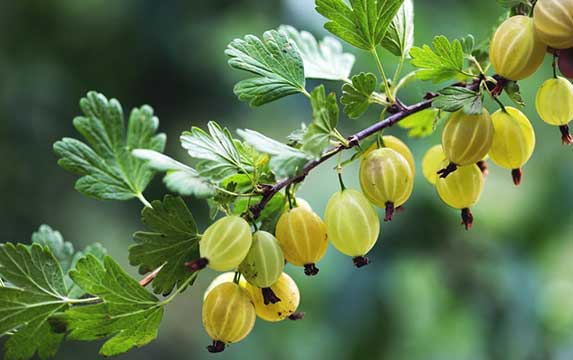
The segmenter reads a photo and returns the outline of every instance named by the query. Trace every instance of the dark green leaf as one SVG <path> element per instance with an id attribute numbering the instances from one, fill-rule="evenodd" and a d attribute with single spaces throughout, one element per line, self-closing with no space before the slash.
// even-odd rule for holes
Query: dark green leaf
<path id="1" fill-rule="evenodd" d="M 237 130 L 238 134 L 249 144 L 254 147 L 257 151 L 267 154 L 271 156 L 270 167 L 277 178 L 287 178 L 299 174 L 305 164 L 312 158 L 309 154 L 265 136 L 255 131 L 246 129 L 247 130 Z"/>
<path id="2" fill-rule="evenodd" d="M 243 39 L 235 39 L 228 46 L 225 52 L 230 58 L 228 63 L 234 68 L 255 74 L 255 77 L 240 81 L 233 90 L 240 100 L 249 101 L 252 106 L 259 106 L 289 95 L 305 91 L 305 78 L 303 62 L 297 48 L 289 40 L 286 34 L 274 30 L 264 32 L 263 40 L 249 34 Z"/>
<path id="3" fill-rule="evenodd" d="M 103 95 L 95 92 L 89 92 L 86 98 L 81 99 L 80 103 L 84 116 L 74 118 L 74 126 L 85 138 L 87 144 L 71 138 L 66 138 L 54 144 L 54 150 L 60 157 L 58 164 L 66 170 L 79 174 L 81 178 L 76 182 L 76 189 L 89 196 L 100 199 L 126 200 L 141 195 L 155 173 L 146 166 L 144 162 L 135 158 L 131 154 L 131 150 L 138 148 L 150 149 L 162 152 L 165 144 L 165 134 L 156 134 L 159 121 L 154 115 L 151 107 L 145 106 L 133 110 L 129 119 L 127 134 L 124 128 L 123 111 L 118 101 L 114 99 L 108 101 Z"/>
<path id="4" fill-rule="evenodd" d="M 439 91 L 440 96 L 434 99 L 433 106 L 447 112 L 454 112 L 463 108 L 467 114 L 481 114 L 483 106 L 482 97 L 481 93 L 463 87 L 451 86 Z"/>
<path id="5" fill-rule="evenodd" d="M 343 94 L 341 98 L 341 103 L 345 106 L 344 111 L 350 119 L 355 119 L 361 117 L 367 110 L 370 104 L 370 98 L 372 94 L 376 89 L 377 79 L 375 75 L 371 73 L 363 73 L 365 72 L 353 76 L 351 84 L 344 84 L 342 88 Z"/>
<path id="6" fill-rule="evenodd" d="M 156 297 L 149 293 L 135 280 L 128 275 L 109 257 L 105 258 L 103 264 L 93 256 L 89 255 L 79 261 L 75 269 L 70 274 L 73 280 L 87 292 L 100 298 L 104 301 L 100 304 L 80 306 L 72 308 L 65 313 L 65 320 L 70 331 L 68 338 L 72 340 L 93 340 L 110 337 L 99 351 L 104 356 L 113 356 L 127 351 L 134 347 L 143 346 L 156 338 L 159 325 L 163 315 L 163 307 Z"/>
<path id="7" fill-rule="evenodd" d="M 131 265 L 139 267 L 140 273 L 146 273 L 163 266 L 153 281 L 153 288 L 155 292 L 165 295 L 169 294 L 175 286 L 179 287 L 191 275 L 184 264 L 189 261 L 199 258 L 199 251 L 198 247 L 199 237 L 195 221 L 184 201 L 179 197 L 166 195 L 163 201 L 152 201 L 152 208 L 145 207 L 142 212 L 142 223 L 148 228 L 150 232 L 135 232 L 134 237 L 136 244 L 131 246 L 129 250 L 129 260 Z"/>
<path id="8" fill-rule="evenodd" d="M 313 119 L 304 135 L 302 143 L 302 150 L 319 158 L 323 151 L 328 148 L 339 119 L 339 110 L 335 92 L 331 93 L 327 96 L 324 86 L 320 85 L 311 93 L 311 103 L 313 111 Z"/>
<path id="9" fill-rule="evenodd" d="M 419 79 L 426 80 L 431 80 L 435 83 L 437 83 L 459 77 L 463 70 L 464 62 L 464 54 L 462 46 L 459 40 L 455 39 L 452 43 L 444 36 L 436 36 L 433 41 L 433 49 L 426 44 L 421 48 L 415 47 L 410 50 L 410 54 L 412 58 L 411 64 L 423 70 L 416 72 Z"/>
<path id="10" fill-rule="evenodd" d="M 287 201 L 285 196 L 281 193 L 277 193 L 273 197 L 267 204 L 257 219 L 257 225 L 259 229 L 273 233 L 275 232 L 276 223 L 283 212 L 284 212 Z M 262 199 L 259 195 L 258 197 L 248 198 L 240 198 L 236 200 L 233 212 L 235 215 L 240 215 L 248 211 L 250 207 L 256 204 Z"/>
<path id="11" fill-rule="evenodd" d="M 333 80 L 342 80 L 347 79 L 350 75 L 355 59 L 354 55 L 343 52 L 342 44 L 337 39 L 327 36 L 319 43 L 311 33 L 304 31 L 298 31 L 292 26 L 284 25 L 279 28 L 280 31 L 285 33 L 296 45 L 303 61 L 305 77 L 310 78 Z"/>
<path id="12" fill-rule="evenodd" d="M 526 106 L 525 105 L 525 103 L 520 91 L 520 88 L 517 82 L 513 81 L 508 81 L 505 87 L 504 88 L 507 94 L 514 103 L 520 107 Z"/>
<path id="13" fill-rule="evenodd" d="M 397 56 L 407 56 L 414 43 L 414 5 L 412 0 L 405 0 L 392 21 L 382 42 L 382 46 L 392 53 Z"/>
<path id="14" fill-rule="evenodd" d="M 59 262 L 63 272 L 66 273 L 71 268 L 74 255 L 74 248 L 72 243 L 64 241 L 60 232 L 53 230 L 49 225 L 41 225 L 37 231 L 32 236 L 32 242 L 40 245 L 43 247 L 48 247 L 53 255 Z"/>
<path id="15" fill-rule="evenodd" d="M 408 136 L 413 137 L 420 138 L 428 136 L 433 133 L 440 118 L 441 111 L 437 109 L 428 109 L 415 113 L 407 117 L 398 123 L 400 127 L 408 129 Z"/>
<path id="16" fill-rule="evenodd" d="M 374 49 L 383 39 L 390 24 L 404 0 L 350 0 L 351 8 L 342 0 L 316 0 L 316 11 L 331 21 L 325 23 L 325 27 L 328 31 L 354 46 L 369 51 Z"/>

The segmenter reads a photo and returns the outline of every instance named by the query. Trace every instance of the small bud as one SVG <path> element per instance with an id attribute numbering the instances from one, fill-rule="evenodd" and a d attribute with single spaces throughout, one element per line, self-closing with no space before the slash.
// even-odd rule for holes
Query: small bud
<path id="1" fill-rule="evenodd" d="M 523 173 L 520 167 L 517 169 L 513 169 L 511 173 L 512 175 L 513 181 L 516 186 L 519 186 L 521 183 Z"/>

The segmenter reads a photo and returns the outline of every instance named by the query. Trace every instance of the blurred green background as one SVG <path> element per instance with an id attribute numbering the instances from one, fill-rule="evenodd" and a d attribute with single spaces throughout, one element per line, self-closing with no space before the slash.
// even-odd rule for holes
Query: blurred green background
<path id="1" fill-rule="evenodd" d="M 536 89 L 550 74 L 549 62 L 537 75 L 521 84 L 538 140 L 536 152 L 525 169 L 524 184 L 515 189 L 508 171 L 491 166 L 482 200 L 474 209 L 475 227 L 467 233 L 459 224 L 459 213 L 443 205 L 418 171 L 414 196 L 392 224 L 383 224 L 381 239 L 371 255 L 372 265 L 359 270 L 352 268 L 351 261 L 330 248 L 317 278 L 306 278 L 298 268 L 286 270 L 297 280 L 302 294 L 303 321 L 272 324 L 259 321 L 250 337 L 219 355 L 209 355 L 204 348 L 210 341 L 202 329 L 200 315 L 202 293 L 215 273 L 203 273 L 196 285 L 169 306 L 157 340 L 144 348 L 135 350 L 117 359 L 425 359 L 573 359 L 573 149 L 561 146 L 557 129 L 543 125 L 532 107 Z M 100 241 L 129 272 L 137 274 L 127 263 L 127 247 L 132 243 L 131 234 L 140 228 L 138 202 L 99 202 L 86 198 L 73 190 L 74 177 L 59 168 L 50 145 L 63 136 L 77 136 L 70 120 L 79 113 L 78 100 L 90 89 L 121 100 L 125 111 L 145 103 L 153 106 L 168 137 L 167 153 L 184 161 L 186 156 L 177 143 L 180 132 L 213 119 L 234 129 L 248 127 L 280 139 L 311 117 L 307 99 L 297 95 L 254 110 L 235 99 L 232 84 L 245 75 L 229 69 L 223 52 L 228 41 L 249 33 L 258 34 L 284 23 L 324 36 L 323 19 L 313 11 L 313 0 L 217 0 L 203 1 L 1 0 L 0 13 L 0 241 L 27 242 L 32 232 L 44 222 L 59 230 L 78 248 Z M 479 41 L 488 35 L 503 12 L 494 0 L 416 0 L 416 44 L 428 43 L 437 33 L 457 38 L 472 32 Z M 330 163 L 310 176 L 298 194 L 308 200 L 320 215 L 338 184 Z M 65 342 L 57 359 L 97 359 L 98 343 Z M 419 162 L 428 147 L 440 141 L 438 133 L 425 140 L 406 139 Z M 377 120 L 377 112 L 371 112 L 361 121 L 343 120 L 342 132 L 346 135 Z M 417 82 L 402 93 L 405 102 L 415 102 L 432 86 Z M 208 224 L 206 203 L 187 199 L 202 229 Z M 367 55 L 347 48 L 359 56 L 354 71 L 376 70 Z M 146 194 L 149 199 L 160 199 L 165 191 L 158 176 Z M 348 185 L 357 186 L 356 166 L 343 172 Z M 385 66 L 392 70 L 396 59 L 384 52 Z M 394 128 L 389 132 L 405 138 L 405 133 Z M 340 84 L 328 83 L 335 91 Z"/>

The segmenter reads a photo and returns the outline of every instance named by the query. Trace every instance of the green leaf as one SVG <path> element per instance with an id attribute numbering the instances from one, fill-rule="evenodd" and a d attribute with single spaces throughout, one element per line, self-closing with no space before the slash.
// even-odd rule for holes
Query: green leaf
<path id="1" fill-rule="evenodd" d="M 189 155 L 193 158 L 203 160 L 197 167 L 200 176 L 209 178 L 215 181 L 220 181 L 229 176 L 239 173 L 250 174 L 254 168 L 254 160 L 249 152 L 244 148 L 240 142 L 234 139 L 227 128 L 222 128 L 215 122 L 210 121 L 208 125 L 209 134 L 200 128 L 194 127 L 189 131 L 182 134 L 181 139 L 182 147 L 187 150 Z"/>
<path id="2" fill-rule="evenodd" d="M 311 33 L 304 31 L 297 31 L 293 26 L 283 25 L 278 30 L 284 33 L 295 43 L 303 61 L 305 77 L 310 78 L 332 80 L 343 80 L 349 77 L 355 61 L 354 55 L 348 53 L 344 53 L 342 45 L 337 39 L 327 36 L 319 43 Z"/>
<path id="3" fill-rule="evenodd" d="M 63 272 L 66 273 L 71 268 L 74 255 L 74 248 L 71 242 L 65 242 L 60 232 L 53 230 L 49 225 L 41 225 L 37 231 L 32 236 L 32 242 L 49 248 L 54 256 L 59 262 Z"/>
<path id="4" fill-rule="evenodd" d="M 531 4 L 530 0 L 497 0 L 498 3 L 503 7 L 509 9 L 511 9 L 517 6 L 522 5 L 529 5 Z"/>
<path id="5" fill-rule="evenodd" d="M 516 105 L 520 107 L 524 107 L 525 106 L 525 102 L 522 96 L 520 89 L 520 87 L 516 81 L 508 81 L 504 88 L 505 91 L 510 98 Z"/>
<path id="6" fill-rule="evenodd" d="M 287 201 L 286 197 L 281 193 L 276 193 L 264 208 L 257 219 L 257 227 L 261 230 L 273 233 L 275 233 L 276 224 L 279 218 L 282 214 L 284 212 Z M 263 198 L 258 196 L 251 198 L 239 198 L 235 203 L 233 214 L 240 215 L 248 211 L 250 206 L 255 204 Z"/>
<path id="7" fill-rule="evenodd" d="M 198 198 L 207 198 L 213 195 L 214 191 L 213 184 L 207 179 L 201 176 L 198 171 L 163 154 L 152 150 L 141 149 L 137 149 L 132 152 L 135 157 L 148 162 L 148 166 L 158 172 L 167 172 L 163 180 L 167 188 L 171 191 L 184 196 L 194 196 Z"/>
<path id="8" fill-rule="evenodd" d="M 318 158 L 324 150 L 328 148 L 330 144 L 330 140 L 334 135 L 335 129 L 338 123 L 339 117 L 339 109 L 335 93 L 330 93 L 327 97 L 324 85 L 320 85 L 314 89 L 311 95 L 311 103 L 313 111 L 313 119 L 306 132 L 303 138 L 303 142 L 302 150 Z"/>
<path id="9" fill-rule="evenodd" d="M 434 50 L 427 45 L 421 47 L 414 47 L 409 51 L 412 58 L 411 65 L 423 69 L 417 72 L 417 76 L 422 80 L 431 80 L 435 83 L 437 83 L 459 77 L 462 74 L 464 65 L 464 54 L 462 46 L 459 40 L 455 39 L 452 43 L 444 36 L 436 36 L 433 41 L 433 46 Z"/>
<path id="10" fill-rule="evenodd" d="M 123 353 L 134 347 L 143 346 L 156 338 L 159 325 L 163 315 L 163 307 L 156 297 L 149 293 L 135 280 L 127 274 L 109 257 L 105 257 L 103 264 L 93 256 L 89 255 L 79 261 L 75 269 L 70 274 L 73 280 L 87 292 L 101 298 L 103 302 L 99 304 L 80 306 L 69 309 L 64 315 L 69 331 L 68 338 L 72 340 L 92 340 L 111 337 L 104 344 L 100 350 L 100 354 L 104 356 L 111 356 Z"/>
<path id="11" fill-rule="evenodd" d="M 236 131 L 244 140 L 258 151 L 267 154 L 271 156 L 270 167 L 277 178 L 285 178 L 297 175 L 301 172 L 304 166 L 312 157 L 308 154 L 302 151 L 289 146 L 268 137 L 256 131 L 246 129 L 241 131 L 240 129 Z"/>
<path id="12" fill-rule="evenodd" d="M 342 0 L 316 0 L 316 11 L 331 21 L 324 25 L 328 31 L 354 46 L 369 51 L 373 50 L 383 39 L 390 24 L 404 0 L 350 0 L 351 8 Z"/>
<path id="13" fill-rule="evenodd" d="M 123 111 L 118 101 L 114 99 L 108 101 L 103 95 L 95 92 L 90 92 L 79 102 L 84 115 L 74 119 L 74 125 L 77 130 L 86 140 L 87 144 L 78 140 L 66 138 L 54 144 L 54 150 L 61 159 L 57 162 L 62 168 L 82 176 L 76 183 L 76 189 L 84 194 L 97 199 L 114 200 L 126 200 L 136 197 L 142 193 L 154 175 L 153 171 L 146 166 L 144 162 L 133 157 L 130 151 L 136 148 L 142 148 L 163 151 L 165 143 L 165 134 L 156 134 L 159 121 L 153 114 L 152 107 L 144 106 L 131 112 L 126 133 L 124 126 Z"/>
<path id="14" fill-rule="evenodd" d="M 0 287 L 0 336 L 12 331 L 17 331 L 6 343 L 5 360 L 26 360 L 32 358 L 37 351 L 42 358 L 55 355 L 64 336 L 53 333 L 47 323 L 48 318 L 55 314 L 64 310 L 68 305 L 67 290 L 64 279 L 64 274 L 58 261 L 51 252 L 49 247 L 36 244 L 29 246 L 8 243 L 0 245 L 0 276 L 9 282 L 11 287 Z"/>
<path id="15" fill-rule="evenodd" d="M 427 109 L 422 111 L 415 113 L 407 117 L 398 123 L 401 128 L 408 129 L 408 136 L 418 138 L 426 137 L 432 134 L 434 131 L 438 122 L 441 117 L 441 111 L 437 109 Z"/>
<path id="16" fill-rule="evenodd" d="M 463 108 L 467 114 L 481 114 L 483 109 L 482 94 L 463 87 L 451 86 L 439 91 L 440 96 L 434 99 L 433 106 L 447 112 L 455 112 Z"/>
<path id="17" fill-rule="evenodd" d="M 166 195 L 163 201 L 152 201 L 152 208 L 145 207 L 142 212 L 142 223 L 149 229 L 148 233 L 141 231 L 134 234 L 136 244 L 129 247 L 129 260 L 131 265 L 139 267 L 140 273 L 146 273 L 163 266 L 153 281 L 154 292 L 165 295 L 170 294 L 174 287 L 178 287 L 191 275 L 184 264 L 189 261 L 199 258 L 199 236 L 197 232 L 197 226 L 191 213 L 182 198 Z"/>
<path id="18" fill-rule="evenodd" d="M 405 0 L 392 21 L 382 42 L 381 45 L 393 54 L 397 56 L 407 56 L 414 43 L 414 5 L 412 0 Z"/>
<path id="19" fill-rule="evenodd" d="M 352 84 L 344 84 L 342 88 L 343 94 L 341 98 L 341 103 L 345 106 L 344 111 L 350 119 L 356 119 L 362 116 L 367 111 L 370 104 L 370 98 L 372 94 L 376 89 L 377 83 L 377 79 L 375 75 L 371 73 L 366 73 L 362 72 L 352 77 Z"/>
<path id="20" fill-rule="evenodd" d="M 303 61 L 296 46 L 291 43 L 285 34 L 275 30 L 264 32 L 262 40 L 252 35 L 248 35 L 243 39 L 235 39 L 228 46 L 224 53 L 230 57 L 229 65 L 237 69 L 253 73 L 256 77 L 243 80 L 236 84 L 234 91 L 241 101 L 249 101 L 252 106 L 259 106 L 295 93 L 304 92 L 305 80 Z"/>

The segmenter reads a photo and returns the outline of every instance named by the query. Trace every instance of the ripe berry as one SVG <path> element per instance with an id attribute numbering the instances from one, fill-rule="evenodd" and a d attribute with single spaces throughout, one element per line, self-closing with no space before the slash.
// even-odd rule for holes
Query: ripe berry
<path id="1" fill-rule="evenodd" d="M 246 290 L 232 282 L 227 282 L 219 285 L 210 291 L 203 303 L 202 312 L 202 317 L 203 325 L 207 333 L 213 340 L 213 344 L 207 347 L 209 352 L 220 352 L 224 350 L 226 344 L 239 342 L 243 339 L 250 333 L 254 326 L 256 318 L 255 308 L 251 299 Z"/>
<path id="2" fill-rule="evenodd" d="M 533 153 L 535 146 L 535 133 L 531 124 L 525 115 L 517 109 L 512 107 L 506 107 L 506 111 L 500 110 L 492 115 L 492 119 L 495 130 L 494 140 L 489 153 L 492 161 L 499 166 L 511 170 L 515 185 L 519 185 L 521 180 L 521 168 L 529 159 Z"/>
<path id="3" fill-rule="evenodd" d="M 547 45 L 555 49 L 564 49 L 573 47 L 573 0 L 538 0 L 534 10 L 534 22 L 536 32 L 541 40 Z"/>
<path id="4" fill-rule="evenodd" d="M 368 260 L 365 256 L 371 249 L 377 241 L 380 230 L 380 225 L 378 217 L 375 210 L 366 197 L 358 191 L 353 189 L 345 189 L 334 194 L 330 199 L 327 205 L 325 213 L 325 220 L 329 240 L 335 248 L 344 254 L 353 257 L 354 264 L 358 267 L 368 264 Z"/>
<path id="5" fill-rule="evenodd" d="M 437 173 L 440 169 L 443 162 L 446 161 L 446 156 L 443 150 L 442 145 L 435 145 L 427 151 L 423 159 L 422 164 L 422 168 L 423 174 L 426 179 L 430 184 L 435 185 L 438 177 Z"/>
<path id="6" fill-rule="evenodd" d="M 273 304 L 265 304 L 263 296 L 260 291 L 260 289 L 250 284 L 247 285 L 247 290 L 252 298 L 257 316 L 266 321 L 275 322 L 283 320 L 294 314 L 300 302 L 300 295 L 298 287 L 292 278 L 287 273 L 282 273 L 278 280 L 271 286 L 271 290 L 279 297 L 281 298 L 281 301 Z"/>
<path id="7" fill-rule="evenodd" d="M 467 229 L 471 228 L 473 221 L 473 216 L 471 213 L 470 208 L 478 202 L 482 192 L 484 184 L 484 178 L 479 168 L 474 164 L 466 166 L 463 166 L 446 178 L 438 178 L 436 185 L 436 189 L 439 196 L 446 204 L 453 208 L 462 210 L 462 222 Z"/>
<path id="8" fill-rule="evenodd" d="M 328 245 L 326 227 L 318 215 L 302 207 L 298 207 L 290 210 L 282 214 L 277 223 L 276 230 L 276 237 L 280 244 L 287 261 L 296 266 L 304 266 L 306 274 L 310 276 L 318 274 L 318 269 L 316 265 L 324 255 Z"/>
<path id="9" fill-rule="evenodd" d="M 442 133 L 442 143 L 443 149 L 449 162 L 447 166 L 439 171 L 440 177 L 446 177 L 455 170 L 459 166 L 463 166 L 475 164 L 487 155 L 493 142 L 494 132 L 494 126 L 488 111 L 484 108 L 481 114 L 475 115 L 468 115 L 462 110 L 452 114 L 446 123 Z"/>
<path id="10" fill-rule="evenodd" d="M 396 151 L 403 156 L 408 162 L 411 168 L 413 176 L 416 171 L 414 157 L 411 151 L 405 143 L 398 138 L 390 135 L 382 136 L 382 142 L 383 147 L 387 147 Z M 362 156 L 362 160 L 370 153 L 375 150 L 379 148 L 378 143 L 375 142 L 366 150 Z"/>
<path id="11" fill-rule="evenodd" d="M 198 270 L 207 266 L 212 269 L 218 271 L 228 271 L 237 267 L 243 260 L 251 247 L 252 239 L 250 226 L 243 218 L 236 216 L 227 216 L 218 220 L 208 227 L 199 243 L 200 259 L 187 264 L 193 270 Z"/>
<path id="12" fill-rule="evenodd" d="M 234 281 L 236 275 L 235 272 L 227 272 L 219 275 L 213 279 L 205 291 L 203 296 L 203 300 L 205 300 L 209 293 L 216 287 L 221 284 L 226 283 L 230 283 Z M 245 288 L 247 283 L 244 277 L 241 275 L 239 279 L 239 285 L 243 288 Z"/>
<path id="13" fill-rule="evenodd" d="M 538 113 L 542 120 L 551 125 L 559 126 L 561 130 L 563 143 L 570 144 L 573 140 L 569 133 L 567 124 L 573 119 L 573 85 L 566 79 L 562 77 L 546 80 L 538 91 L 536 99 L 536 108 Z"/>
<path id="14" fill-rule="evenodd" d="M 558 63 L 559 69 L 564 76 L 570 79 L 573 79 L 573 48 L 570 48 L 565 50 L 561 50 L 559 53 Z"/>
<path id="15" fill-rule="evenodd" d="M 282 273 L 285 262 L 283 252 L 277 239 L 271 234 L 265 231 L 258 231 L 253 234 L 253 239 L 251 247 L 247 255 L 239 267 L 239 270 L 249 283 L 261 289 L 266 302 L 274 303 L 282 300 L 274 295 L 270 289 L 271 285 L 276 282 Z"/>
<path id="16" fill-rule="evenodd" d="M 364 194 L 370 202 L 379 207 L 386 209 L 385 221 L 392 220 L 394 209 L 404 204 L 410 196 L 413 190 L 413 176 L 411 168 L 406 159 L 396 151 L 389 148 L 380 148 L 370 153 L 361 161 L 359 175 L 361 187 Z"/>
<path id="17" fill-rule="evenodd" d="M 530 76 L 538 69 L 543 62 L 546 51 L 546 45 L 542 43 L 534 30 L 533 19 L 520 15 L 511 17 L 501 24 L 493 36 L 490 47 L 490 58 L 492 65 L 497 73 L 503 77 L 514 81 L 521 80 Z"/>

